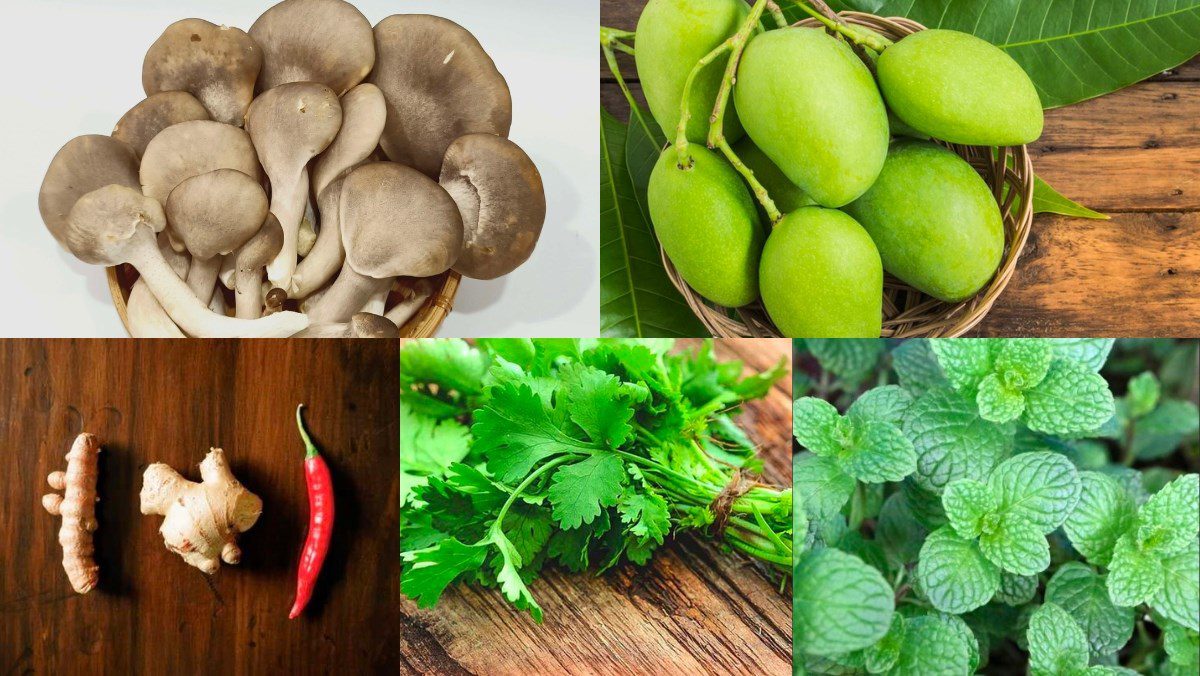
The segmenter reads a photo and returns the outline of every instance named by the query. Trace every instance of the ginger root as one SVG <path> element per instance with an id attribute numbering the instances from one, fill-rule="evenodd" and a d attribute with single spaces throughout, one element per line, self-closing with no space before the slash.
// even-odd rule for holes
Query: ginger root
<path id="1" fill-rule="evenodd" d="M 187 480 L 171 467 L 163 463 L 153 463 L 145 470 L 140 497 L 140 511 L 147 515 L 161 515 L 165 517 L 160 529 L 167 549 L 180 554 L 187 563 L 210 575 L 217 571 L 222 560 L 229 564 L 237 564 L 242 554 L 236 543 L 236 535 L 250 529 L 261 515 L 262 499 L 241 485 L 231 472 L 222 449 L 213 447 L 200 464 L 201 482 L 197 483 Z"/>
<path id="2" fill-rule="evenodd" d="M 101 445 L 95 434 L 83 433 L 77 436 L 66 458 L 68 470 L 51 472 L 47 479 L 49 485 L 63 494 L 49 493 L 42 496 L 42 504 L 50 514 L 63 516 L 58 540 L 63 550 L 63 567 L 73 588 L 77 593 L 85 594 L 96 586 L 99 576 L 99 568 L 94 559 L 93 533 L 99 527 L 95 515 L 95 507 L 97 500 L 98 456 Z"/>

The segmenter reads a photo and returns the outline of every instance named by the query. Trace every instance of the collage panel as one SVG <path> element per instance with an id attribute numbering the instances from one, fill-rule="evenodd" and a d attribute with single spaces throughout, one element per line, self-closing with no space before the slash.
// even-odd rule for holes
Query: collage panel
<path id="1" fill-rule="evenodd" d="M 407 341 L 401 348 L 401 660 L 404 673 L 556 674 L 787 673 L 791 663 L 790 608 L 784 591 L 791 566 L 792 502 L 787 459 L 791 347 L 787 340 L 738 340 L 478 339 Z"/>
<path id="2" fill-rule="evenodd" d="M 795 341 L 793 490 L 795 495 L 794 674 L 1071 673 L 1115 673 L 1193 673 L 1200 658 L 1200 550 L 1200 384 L 1200 340 L 1186 339 L 947 339 Z"/>
<path id="3" fill-rule="evenodd" d="M 0 340 L 0 423 L 6 479 L 0 484 L 0 659 L 6 672 L 36 674 L 327 673 L 334 665 L 358 673 L 397 673 L 399 612 L 397 567 L 398 391 L 395 351 L 383 341 L 90 341 Z"/>

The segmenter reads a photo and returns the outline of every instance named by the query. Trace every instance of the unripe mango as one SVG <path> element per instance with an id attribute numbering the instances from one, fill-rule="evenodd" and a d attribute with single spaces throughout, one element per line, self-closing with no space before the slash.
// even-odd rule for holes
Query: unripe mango
<path id="1" fill-rule="evenodd" d="M 785 214 L 803 206 L 815 205 L 815 201 L 789 180 L 775 164 L 747 137 L 733 145 L 734 152 L 745 165 L 754 173 L 755 177 L 766 190 L 780 211 Z"/>
<path id="2" fill-rule="evenodd" d="M 679 121 L 682 95 L 687 77 L 701 59 L 737 31 L 750 11 L 744 0 L 650 0 L 643 9 L 636 28 L 635 60 L 639 78 L 651 112 L 669 140 L 674 140 Z M 707 135 L 716 98 L 728 59 L 725 55 L 710 63 L 697 76 L 692 86 L 689 105 L 690 117 L 687 129 L 687 139 L 701 143 Z M 731 100 L 724 114 L 724 134 L 730 143 L 742 137 L 743 132 Z"/>
<path id="3" fill-rule="evenodd" d="M 651 174 L 648 187 L 648 209 L 658 238 L 664 250 L 684 280 L 705 298 L 727 307 L 739 307 L 758 299 L 758 268 L 764 237 L 764 233 L 750 192 L 739 175 L 723 157 L 698 144 L 689 144 L 691 167 L 681 168 L 676 150 L 672 145 L 662 153 Z"/>
<path id="4" fill-rule="evenodd" d="M 747 134 L 793 183 L 822 206 L 839 207 L 860 196 L 873 183 L 885 159 L 889 135 L 886 110 L 871 73 L 850 48 L 818 29 L 788 28 L 768 31 L 749 40 L 738 68 L 734 99 Z"/>
<path id="5" fill-rule="evenodd" d="M 1043 111 L 1037 92 L 1030 78 L 1015 60 L 999 48 L 970 34 L 945 29 L 930 29 L 911 34 L 884 50 L 877 62 L 877 74 L 881 89 L 889 107 L 906 124 L 935 138 L 966 145 L 1007 146 L 1030 143 L 1040 137 L 1043 126 Z"/>
<path id="6" fill-rule="evenodd" d="M 1004 244 L 1003 224 L 999 208 L 989 188 L 976 171 L 960 156 L 932 143 L 906 140 L 894 143 L 878 180 L 862 197 L 846 207 L 846 211 L 858 220 L 874 240 L 887 271 L 922 292 L 946 302 L 957 302 L 973 296 L 991 279 L 1001 260 Z"/>
<path id="7" fill-rule="evenodd" d="M 760 285 L 764 304 L 773 323 L 786 337 L 852 337 L 873 338 L 881 336 L 883 275 L 880 257 L 868 233 L 853 218 L 839 211 L 817 207 L 803 207 L 789 214 L 779 221 L 769 236 L 763 251 L 760 269 Z"/>

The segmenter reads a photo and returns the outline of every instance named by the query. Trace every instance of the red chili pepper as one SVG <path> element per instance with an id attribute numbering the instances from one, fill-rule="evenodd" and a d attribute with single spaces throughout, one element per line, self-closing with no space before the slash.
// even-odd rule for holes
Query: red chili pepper
<path id="1" fill-rule="evenodd" d="M 303 404 L 297 407 L 296 418 L 298 428 L 306 448 L 304 465 L 310 506 L 310 517 L 307 537 L 298 566 L 296 599 L 288 618 L 293 619 L 301 614 L 311 597 L 313 589 L 327 553 L 334 522 L 334 497 L 329 469 L 305 428 L 301 415 Z"/>

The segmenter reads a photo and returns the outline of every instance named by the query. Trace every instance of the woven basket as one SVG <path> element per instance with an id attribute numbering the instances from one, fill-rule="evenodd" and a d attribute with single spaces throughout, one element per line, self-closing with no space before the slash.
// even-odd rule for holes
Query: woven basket
<path id="1" fill-rule="evenodd" d="M 1019 256 L 1027 240 L 1032 222 L 1032 196 L 1034 177 L 1030 156 L 1025 146 L 997 148 L 994 157 L 991 148 L 950 144 L 938 142 L 963 157 L 982 175 L 999 204 L 1004 223 L 1005 245 L 1003 258 L 992 280 L 972 298 L 956 303 L 948 303 L 929 297 L 888 274 L 884 281 L 882 337 L 950 337 L 962 335 L 981 321 L 1012 277 Z M 713 335 L 719 337 L 782 337 L 760 302 L 739 308 L 727 308 L 708 301 L 685 283 L 660 247 L 660 253 L 668 275 L 691 309 Z M 858 12 L 843 12 L 839 15 L 844 22 L 868 28 L 894 41 L 925 28 L 921 24 L 902 18 L 884 18 Z M 794 25 L 815 28 L 820 25 L 815 19 L 807 19 Z"/>
<path id="2" fill-rule="evenodd" d="M 458 273 L 451 271 L 438 276 L 437 290 L 408 321 L 400 329 L 400 337 L 410 338 L 433 337 L 451 310 L 462 277 Z M 131 290 L 138 277 L 136 270 L 126 264 L 110 267 L 106 270 L 109 289 L 118 314 L 127 332 L 130 332 L 127 304 Z M 398 282 L 393 288 L 386 305 L 388 310 L 401 300 L 402 283 Z M 227 305 L 232 316 L 233 298 L 227 293 Z"/>

